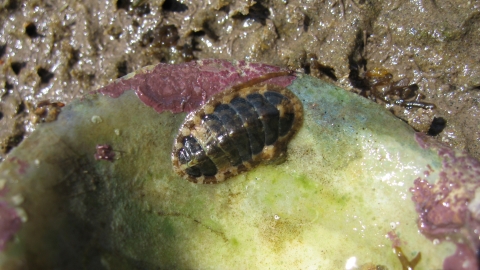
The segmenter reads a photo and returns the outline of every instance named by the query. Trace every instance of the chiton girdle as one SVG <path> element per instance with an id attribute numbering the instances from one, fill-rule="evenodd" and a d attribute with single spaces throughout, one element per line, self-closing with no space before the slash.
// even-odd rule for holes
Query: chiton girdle
<path id="1" fill-rule="evenodd" d="M 271 163 L 284 157 L 288 143 L 299 128 L 303 120 L 303 111 L 301 102 L 291 91 L 286 88 L 262 82 L 274 77 L 291 75 L 290 71 L 265 74 L 261 77 L 235 86 L 211 97 L 204 105 L 188 114 L 180 128 L 173 145 L 172 158 L 174 171 L 181 176 L 192 182 L 210 184 L 222 182 L 228 178 L 250 169 L 262 163 Z"/>

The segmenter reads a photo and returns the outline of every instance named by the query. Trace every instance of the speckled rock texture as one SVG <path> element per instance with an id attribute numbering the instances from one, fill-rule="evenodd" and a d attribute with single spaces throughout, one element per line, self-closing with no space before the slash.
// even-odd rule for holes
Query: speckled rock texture
<path id="1" fill-rule="evenodd" d="M 363 92 L 368 85 L 360 83 L 368 70 L 383 69 L 392 74 L 392 79 L 418 85 L 418 92 L 424 95 L 421 100 L 437 105 L 434 110 L 386 104 L 385 106 L 416 129 L 436 135 L 437 139 L 459 149 L 466 149 L 472 156 L 480 157 L 479 107 L 480 87 L 480 1 L 474 1 L 335 0 L 321 1 L 292 0 L 246 1 L 218 0 L 213 1 L 141 0 L 78 1 L 70 0 L 29 1 L 21 0 L 6 0 L 0 3 L 0 142 L 3 156 L 35 128 L 32 120 L 44 111 L 35 113 L 39 102 L 46 99 L 67 103 L 87 92 L 105 85 L 115 79 L 149 64 L 182 62 L 194 59 L 217 58 L 254 61 L 286 67 L 322 78 L 355 92 Z"/>

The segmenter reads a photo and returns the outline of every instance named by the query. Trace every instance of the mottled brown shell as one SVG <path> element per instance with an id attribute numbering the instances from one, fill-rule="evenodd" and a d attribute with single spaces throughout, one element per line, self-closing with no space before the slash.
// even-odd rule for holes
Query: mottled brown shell
<path id="1" fill-rule="evenodd" d="M 203 106 L 188 114 L 175 139 L 172 154 L 173 167 L 176 173 L 194 183 L 219 183 L 230 177 L 250 169 L 262 163 L 272 162 L 285 155 L 287 144 L 299 128 L 303 119 L 303 111 L 301 102 L 291 91 L 286 88 L 268 84 L 257 84 L 253 85 L 245 84 L 244 86 L 232 88 L 211 97 Z"/>

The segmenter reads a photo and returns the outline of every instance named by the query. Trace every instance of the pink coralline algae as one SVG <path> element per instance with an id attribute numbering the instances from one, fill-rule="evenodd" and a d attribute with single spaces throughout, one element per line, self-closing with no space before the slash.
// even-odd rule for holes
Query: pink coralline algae
<path id="1" fill-rule="evenodd" d="M 98 144 L 100 145 L 96 145 L 96 152 L 94 155 L 95 160 L 102 160 L 113 161 L 115 157 L 115 153 L 110 145 L 104 144 Z"/>
<path id="2" fill-rule="evenodd" d="M 478 269 L 477 260 L 475 256 L 480 245 L 480 162 L 464 153 L 456 151 L 421 133 L 417 133 L 415 138 L 422 148 L 435 150 L 442 159 L 442 167 L 439 173 L 439 180 L 435 183 L 430 183 L 425 179 L 419 178 L 415 180 L 414 186 L 411 190 L 414 203 L 419 216 L 418 225 L 421 232 L 430 239 L 447 240 L 454 241 L 457 245 L 457 252 L 445 260 L 445 269 Z M 426 171 L 426 175 L 430 174 L 431 169 Z M 464 249 L 469 248 L 469 253 Z M 464 263 L 466 260 L 472 263 Z"/>
<path id="3" fill-rule="evenodd" d="M 443 270 L 449 270 L 468 269 L 477 270 L 478 264 L 476 255 L 472 249 L 468 245 L 464 244 L 457 244 L 457 248 L 455 254 L 445 259 L 443 266 Z"/>
<path id="4" fill-rule="evenodd" d="M 18 166 L 18 173 L 21 174 L 25 174 L 29 168 L 29 163 L 24 160 L 14 157 L 5 162 L 7 162 L 16 163 Z"/>
<path id="5" fill-rule="evenodd" d="M 0 201 L 0 251 L 4 250 L 7 243 L 12 239 L 15 234 L 20 228 L 21 224 L 21 220 L 17 213 L 15 209 L 10 207 L 6 202 Z"/>
<path id="6" fill-rule="evenodd" d="M 134 90 L 142 102 L 149 106 L 153 107 L 157 112 L 170 111 L 174 113 L 192 111 L 204 103 L 213 95 L 234 85 L 245 82 L 269 73 L 288 71 L 287 69 L 263 64 L 241 61 L 231 62 L 226 60 L 212 59 L 201 60 L 175 65 L 159 64 L 151 69 L 145 69 L 131 77 L 121 78 L 105 87 L 98 90 L 99 93 L 113 97 L 118 97 L 124 92 L 130 90 Z M 283 76 L 269 79 L 267 83 L 285 87 L 291 84 L 296 77 L 294 76 Z"/>

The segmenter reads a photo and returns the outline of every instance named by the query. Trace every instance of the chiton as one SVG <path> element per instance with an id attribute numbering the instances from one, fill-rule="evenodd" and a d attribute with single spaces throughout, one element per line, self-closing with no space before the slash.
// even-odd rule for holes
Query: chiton
<path id="1" fill-rule="evenodd" d="M 250 169 L 262 163 L 271 163 L 285 156 L 287 145 L 302 123 L 303 117 L 303 111 L 301 102 L 291 91 L 286 88 L 274 85 L 252 81 L 236 86 L 212 96 L 203 106 L 188 114 L 180 128 L 174 143 L 172 154 L 173 167 L 176 173 L 194 183 L 219 183 L 230 177 Z"/>

